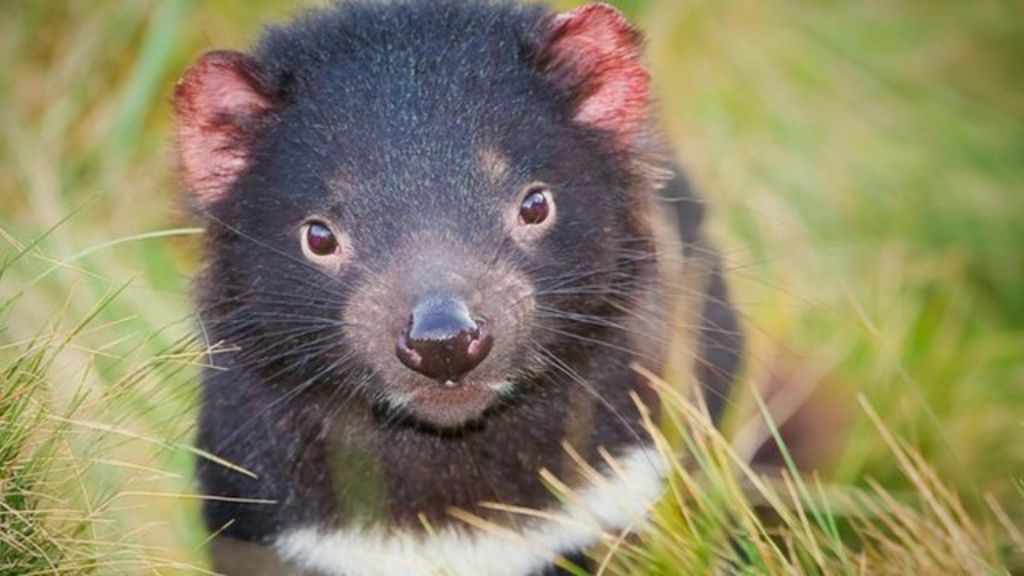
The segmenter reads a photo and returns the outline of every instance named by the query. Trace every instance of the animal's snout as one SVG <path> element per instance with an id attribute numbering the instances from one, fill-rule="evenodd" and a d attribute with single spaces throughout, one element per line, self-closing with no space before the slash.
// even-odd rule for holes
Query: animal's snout
<path id="1" fill-rule="evenodd" d="M 478 366 L 490 353 L 494 341 L 485 323 L 474 319 L 465 303 L 461 299 L 447 296 L 424 299 L 414 307 L 407 328 L 399 333 L 396 348 L 396 356 L 408 368 L 446 385 L 455 385 L 468 373 Z"/>

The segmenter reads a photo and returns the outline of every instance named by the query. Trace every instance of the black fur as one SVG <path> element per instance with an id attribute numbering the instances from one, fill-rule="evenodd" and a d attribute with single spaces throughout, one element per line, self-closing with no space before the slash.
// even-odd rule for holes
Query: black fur
<path id="1" fill-rule="evenodd" d="M 662 201 L 673 207 L 684 250 L 689 257 L 701 257 L 709 262 L 709 277 L 706 283 L 704 301 L 697 341 L 698 345 L 697 358 L 695 369 L 710 414 L 716 422 L 723 412 L 736 374 L 739 368 L 744 348 L 744 340 L 736 309 L 733 305 L 725 280 L 720 258 L 717 251 L 703 239 L 702 226 L 706 210 L 705 202 L 696 195 L 682 168 L 678 165 L 673 168 L 673 176 L 658 195 Z"/>
<path id="2" fill-rule="evenodd" d="M 356 2 L 312 13 L 287 26 L 270 29 L 254 51 L 265 85 L 280 105 L 252 142 L 252 164 L 222 200 L 207 208 L 207 266 L 198 286 L 201 315 L 209 340 L 222 348 L 205 374 L 199 447 L 252 472 L 247 475 L 208 461 L 199 465 L 202 490 L 215 498 L 204 505 L 207 527 L 233 539 L 266 543 L 287 527 L 377 522 L 419 530 L 424 516 L 436 527 L 452 523 L 446 511 L 454 506 L 501 522 L 501 516 L 478 505 L 484 500 L 542 509 L 553 500 L 536 475 L 540 467 L 570 477 L 573 468 L 557 445 L 566 436 L 595 465 L 601 445 L 613 452 L 648 441 L 629 393 L 645 389 L 628 366 L 639 357 L 622 326 L 631 297 L 654 279 L 656 256 L 636 195 L 651 184 L 637 169 L 637 152 L 611 146 L 608 135 L 572 122 L 573 97 L 535 69 L 547 9 L 501 2 L 423 1 L 383 3 Z M 519 271 L 535 285 L 538 303 L 561 312 L 562 318 L 538 319 L 532 345 L 519 348 L 518 394 L 490 410 L 482 419 L 458 430 L 435 430 L 380 404 L 373 370 L 354 353 L 343 336 L 346 305 L 372 272 L 385 270 L 419 238 L 467 246 L 483 263 L 500 262 Z M 742 343 L 719 266 L 715 266 L 702 318 L 699 371 L 713 411 L 718 413 L 736 368 Z M 559 223 L 532 253 L 515 246 L 500 223 L 519 182 L 545 181 L 557 191 Z M 294 231 L 310 214 L 327 215 L 353 239 L 354 262 L 343 274 L 328 274 L 305 263 Z M 687 250 L 709 251 L 699 232 L 704 207 L 679 174 L 663 193 L 675 205 Z M 493 146 L 511 165 L 506 179 L 497 182 L 480 167 L 480 151 Z M 538 348 L 593 385 L 586 390 L 550 360 L 539 370 Z"/>

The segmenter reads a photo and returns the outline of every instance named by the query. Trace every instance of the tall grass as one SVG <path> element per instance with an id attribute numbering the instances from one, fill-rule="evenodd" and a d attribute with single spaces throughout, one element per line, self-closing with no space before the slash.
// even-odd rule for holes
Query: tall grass
<path id="1" fill-rule="evenodd" d="M 119 323 L 101 323 L 98 318 L 117 303 L 124 287 L 116 288 L 97 299 L 81 317 L 72 317 L 72 302 L 78 294 L 73 290 L 34 335 L 24 339 L 9 339 L 11 331 L 6 329 L 0 351 L 0 575 L 144 573 L 184 565 L 166 553 L 168 548 L 155 544 L 166 534 L 167 516 L 148 526 L 144 510 L 153 498 L 176 496 L 167 487 L 184 484 L 188 478 L 168 470 L 167 459 L 192 451 L 186 445 L 144 436 L 138 428 L 147 411 L 138 402 L 142 394 L 164 389 L 186 391 L 185 382 L 193 380 L 191 367 L 202 357 L 189 341 L 179 342 L 161 353 L 151 355 L 143 346 L 147 337 L 110 339 Z M 33 246 L 25 246 L 0 264 L 0 279 L 7 275 L 22 257 L 31 257 Z M 0 309 L 5 323 L 19 305 L 24 290 L 0 301 Z M 159 420 L 160 433 L 167 439 L 181 423 Z M 34 278 L 39 282 L 47 275 L 45 271 Z M 31 289 L 36 282 L 30 281 L 22 288 Z"/>
<path id="2" fill-rule="evenodd" d="M 669 385 L 648 374 L 665 403 L 666 423 L 650 424 L 670 472 L 667 494 L 655 511 L 650 526 L 641 529 L 635 542 L 609 534 L 610 544 L 598 570 L 614 574 L 972 574 L 1003 574 L 1023 560 L 1019 527 L 1011 522 L 995 523 L 1002 511 L 995 503 L 990 514 L 975 517 L 967 513 L 958 495 L 947 487 L 918 453 L 894 437 L 865 398 L 860 402 L 879 439 L 890 450 L 904 478 L 914 486 L 914 497 L 903 499 L 875 481 L 864 487 L 833 484 L 815 475 L 805 475 L 796 468 L 764 403 L 758 402 L 761 412 L 787 464 L 777 475 L 757 471 L 675 385 Z M 1002 544 L 1017 548 L 1009 555 Z"/>
<path id="3" fill-rule="evenodd" d="M 642 537 L 608 543 L 616 552 L 606 569 L 614 573 L 734 572 L 739 573 L 972 573 L 1023 570 L 1019 521 L 1024 511 L 1024 298 L 1024 65 L 1024 6 L 1004 0 L 938 4 L 921 0 L 848 4 L 795 2 L 636 0 L 621 3 L 645 31 L 666 127 L 711 205 L 714 237 L 723 245 L 751 342 L 746 374 L 723 436 L 680 402 L 665 429 L 675 469 L 671 492 Z M 246 46 L 263 20 L 285 18 L 293 4 L 276 0 L 79 2 L 0 2 L 0 429 L 0 574 L 167 573 L 201 568 L 206 537 L 197 523 L 188 441 L 194 414 L 197 354 L 187 283 L 196 269 L 195 231 L 178 209 L 169 151 L 170 86 L 190 60 L 207 48 Z M 772 414 L 783 434 L 822 442 L 791 446 L 794 463 L 811 469 L 767 475 L 750 463 L 778 431 L 763 414 Z"/>

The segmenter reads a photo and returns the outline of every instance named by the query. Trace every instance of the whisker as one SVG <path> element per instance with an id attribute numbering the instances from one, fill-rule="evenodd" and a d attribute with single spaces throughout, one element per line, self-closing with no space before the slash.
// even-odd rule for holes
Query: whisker
<path id="1" fill-rule="evenodd" d="M 532 350 L 545 360 L 545 363 L 553 367 L 567 377 L 572 382 L 578 385 L 600 403 L 622 424 L 632 437 L 640 443 L 644 443 L 647 441 L 636 432 L 635 426 L 628 421 L 617 408 L 602 395 L 592 384 L 588 382 L 575 370 L 548 350 L 534 346 L 531 342 L 530 346 Z"/>

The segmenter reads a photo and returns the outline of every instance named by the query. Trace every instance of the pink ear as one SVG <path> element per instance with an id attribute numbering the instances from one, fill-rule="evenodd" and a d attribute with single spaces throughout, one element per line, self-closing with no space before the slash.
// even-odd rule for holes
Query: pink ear
<path id="1" fill-rule="evenodd" d="M 259 66 L 254 59 L 241 53 L 226 51 L 213 51 L 204 55 L 190 67 L 175 87 L 175 106 L 177 114 L 177 141 L 183 180 L 198 203 L 205 206 L 221 198 L 250 164 L 250 147 L 254 131 L 273 110 L 274 102 L 264 87 Z"/>
<path id="2" fill-rule="evenodd" d="M 620 12 L 608 4 L 594 3 L 554 17 L 551 23 L 550 36 L 542 58 L 542 69 L 574 94 L 577 99 L 575 118 L 578 122 L 614 133 L 619 146 L 630 146 L 643 130 L 647 122 L 649 99 L 649 76 L 641 61 L 641 38 Z"/>

